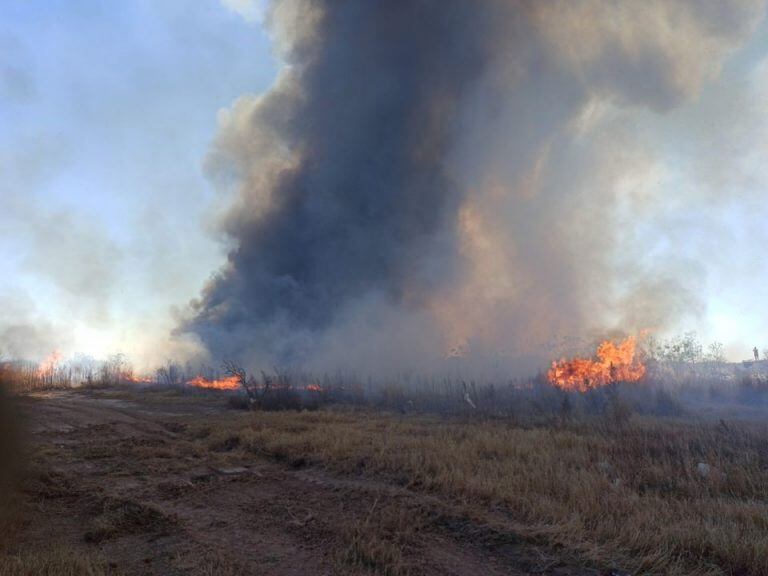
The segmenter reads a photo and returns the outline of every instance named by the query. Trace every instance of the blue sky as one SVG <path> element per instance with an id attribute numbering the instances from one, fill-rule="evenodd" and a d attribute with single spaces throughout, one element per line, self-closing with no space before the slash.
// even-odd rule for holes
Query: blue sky
<path id="1" fill-rule="evenodd" d="M 69 0 L 37 2 L 10 0 L 0 4 L 0 193 L 6 216 L 0 216 L 0 258 L 6 277 L 0 288 L 0 301 L 20 323 L 30 319 L 41 328 L 26 347 L 39 356 L 48 345 L 100 355 L 119 350 L 135 351 L 137 332 L 159 333 L 173 325 L 168 308 L 188 302 L 221 262 L 221 250 L 207 223 L 216 198 L 203 172 L 204 158 L 217 129 L 217 112 L 244 93 L 264 91 L 272 81 L 276 70 L 269 39 L 258 22 L 249 21 L 216 0 L 139 0 L 128 2 Z M 56 334 L 68 334 L 67 342 L 53 342 L 43 329 L 48 323 Z"/>

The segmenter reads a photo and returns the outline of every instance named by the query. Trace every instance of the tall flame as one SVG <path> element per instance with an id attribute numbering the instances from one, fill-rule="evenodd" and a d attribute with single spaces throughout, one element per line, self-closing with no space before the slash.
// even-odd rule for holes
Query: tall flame
<path id="1" fill-rule="evenodd" d="M 608 340 L 602 342 L 598 347 L 596 360 L 577 358 L 553 362 L 547 375 L 550 383 L 563 390 L 583 392 L 617 382 L 635 382 L 641 379 L 645 374 L 646 368 L 637 356 L 636 349 L 636 337 L 630 336 L 618 344 Z"/>
<path id="2" fill-rule="evenodd" d="M 54 351 L 37 367 L 37 377 L 48 377 L 53 375 L 62 357 L 61 353 L 58 351 Z"/>

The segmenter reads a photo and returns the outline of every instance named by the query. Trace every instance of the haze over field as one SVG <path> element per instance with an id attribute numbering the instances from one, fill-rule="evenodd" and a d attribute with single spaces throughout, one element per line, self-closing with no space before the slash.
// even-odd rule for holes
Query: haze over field
<path id="1" fill-rule="evenodd" d="M 721 340 L 734 360 L 765 344 L 768 303 L 760 292 L 766 281 L 763 253 L 768 242 L 765 153 L 768 142 L 768 28 L 763 1 L 564 1 L 424 1 L 401 7 L 394 3 L 282 0 L 266 5 L 246 0 L 101 3 L 88 1 L 40 3 L 11 0 L 0 8 L 0 255 L 5 280 L 0 286 L 0 349 L 12 356 L 40 359 L 53 350 L 99 356 L 121 350 L 148 368 L 168 358 L 238 358 L 252 369 L 287 364 L 381 372 L 431 367 L 450 354 L 551 357 L 565 340 L 651 331 L 661 336 L 695 329 L 704 340 Z"/>
<path id="2" fill-rule="evenodd" d="M 0 0 L 0 575 L 216 575 L 557 576 L 765 576 L 768 572 L 768 271 L 768 0 Z"/>

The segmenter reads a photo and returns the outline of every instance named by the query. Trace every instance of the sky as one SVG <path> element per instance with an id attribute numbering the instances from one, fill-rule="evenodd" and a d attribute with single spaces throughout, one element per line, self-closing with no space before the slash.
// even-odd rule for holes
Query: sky
<path id="1" fill-rule="evenodd" d="M 277 69 L 268 37 L 258 22 L 259 13 L 248 4 L 223 5 L 216 0 L 143 0 L 123 2 L 76 0 L 34 2 L 11 0 L 0 3 L 0 262 L 4 276 L 0 288 L 0 346 L 8 354 L 38 357 L 54 347 L 68 354 L 80 352 L 100 357 L 119 351 L 158 360 L 152 352 L 174 327 L 171 309 L 190 301 L 222 259 L 221 246 L 208 224 L 215 207 L 215 192 L 203 172 L 207 150 L 216 132 L 218 113 L 241 95 L 267 89 Z"/>
<path id="2" fill-rule="evenodd" d="M 738 360 L 749 357 L 753 345 L 762 351 L 768 348 L 768 305 L 764 296 L 768 272 L 763 259 L 768 242 L 768 172 L 765 168 L 768 149 L 768 26 L 763 20 L 750 39 L 727 59 L 719 76 L 705 86 L 693 102 L 662 115 L 649 114 L 639 119 L 645 140 L 655 152 L 656 193 L 665 200 L 639 229 L 636 241 L 647 248 L 646 258 L 652 259 L 656 249 L 686 260 L 691 275 L 700 279 L 693 285 L 699 287 L 697 312 L 684 318 L 674 330 L 696 332 L 706 342 L 718 341 L 724 343 L 730 359 Z"/>
<path id="3" fill-rule="evenodd" d="M 246 0 L 125 0 L 120 2 L 89 0 L 4 0 L 0 5 L 0 314 L 0 353 L 39 360 L 55 348 L 67 355 L 82 353 L 98 357 L 122 351 L 147 368 L 174 356 L 184 357 L 200 345 L 191 335 L 172 335 L 187 305 L 225 262 L 231 239 L 218 224 L 231 199 L 215 167 L 215 151 L 238 109 L 275 86 L 285 65 L 275 48 L 275 33 L 265 25 L 263 4 Z M 638 105 L 628 109 L 595 99 L 570 121 L 594 138 L 611 131 L 626 133 L 632 155 L 622 176 L 588 182 L 585 186 L 612 186 L 622 193 L 611 214 L 617 231 L 592 249 L 610 252 L 618 300 L 625 289 L 632 306 L 610 306 L 615 323 L 634 330 L 644 320 L 656 327 L 638 303 L 636 277 L 654 287 L 651 295 L 685 311 L 668 311 L 673 321 L 657 327 L 662 335 L 694 331 L 706 342 L 721 340 L 732 360 L 749 357 L 752 347 L 768 348 L 768 266 L 768 162 L 768 26 L 763 20 L 724 54 L 722 65 L 675 106 Z M 665 269 L 674 269 L 675 281 L 666 282 Z"/>

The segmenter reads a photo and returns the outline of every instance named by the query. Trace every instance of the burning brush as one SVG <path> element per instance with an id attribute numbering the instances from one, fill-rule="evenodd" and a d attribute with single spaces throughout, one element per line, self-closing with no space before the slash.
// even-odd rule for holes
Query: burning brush
<path id="1" fill-rule="evenodd" d="M 636 382 L 642 379 L 646 372 L 646 368 L 638 356 L 637 351 L 637 342 L 635 337 L 631 336 L 617 344 L 609 340 L 603 341 L 598 347 L 595 359 L 575 358 L 567 360 L 554 361 L 547 374 L 549 382 L 556 387 L 566 391 L 573 391 L 584 392 L 618 382 Z"/>
<path id="2" fill-rule="evenodd" d="M 221 378 L 207 379 L 199 375 L 194 378 L 186 382 L 187 385 L 200 388 L 216 389 L 221 390 L 238 390 L 241 386 L 241 379 L 236 375 L 232 375 Z"/>
<path id="3" fill-rule="evenodd" d="M 36 373 L 37 377 L 43 379 L 52 379 L 55 374 L 60 362 L 62 358 L 62 354 L 58 351 L 54 351 L 44 360 L 39 364 Z"/>

